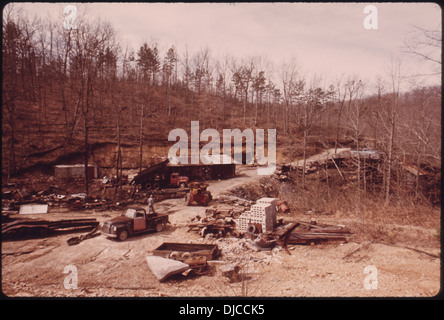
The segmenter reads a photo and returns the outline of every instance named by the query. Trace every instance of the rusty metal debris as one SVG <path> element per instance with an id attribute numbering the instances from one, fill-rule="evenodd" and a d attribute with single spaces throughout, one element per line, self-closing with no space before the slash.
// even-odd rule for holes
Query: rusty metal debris
<path id="1" fill-rule="evenodd" d="M 176 243 L 168 243 L 168 242 L 161 245 L 153 251 L 153 256 L 161 257 L 161 258 L 180 261 L 189 266 L 189 269 L 184 271 L 183 275 L 187 275 L 191 272 L 196 275 L 205 275 L 210 273 L 211 271 L 208 265 L 207 261 L 217 259 L 220 255 L 220 250 L 217 245 L 211 244 Z"/>
<path id="2" fill-rule="evenodd" d="M 51 221 L 40 219 L 17 219 L 6 223 L 2 223 L 2 237 L 5 239 L 27 237 L 39 237 L 60 231 L 69 232 L 88 229 L 97 227 L 99 223 L 96 219 L 75 219 Z"/>
<path id="3" fill-rule="evenodd" d="M 198 275 L 204 275 L 209 273 L 208 265 L 206 256 L 195 256 L 193 257 L 187 258 L 184 262 L 184 263 L 189 265 L 190 269 L 192 269 L 195 274 Z"/>
<path id="4" fill-rule="evenodd" d="M 92 231 L 84 235 L 73 237 L 67 240 L 68 245 L 70 246 L 78 244 L 84 240 L 96 237 L 101 235 L 101 234 L 98 229 L 99 228 L 94 228 Z"/>
<path id="5" fill-rule="evenodd" d="M 189 230 L 187 231 L 195 231 L 199 233 L 203 237 L 207 237 L 210 235 L 215 238 L 229 236 L 235 236 L 235 237 L 239 236 L 238 232 L 236 231 L 235 224 L 234 220 L 230 218 L 221 219 L 207 218 L 201 218 L 197 216 L 198 221 L 196 223 L 192 223 L 188 224 Z"/>
<path id="6" fill-rule="evenodd" d="M 214 260 L 220 255 L 220 251 L 217 245 L 211 244 L 180 243 L 166 242 L 157 247 L 153 252 L 153 255 L 176 260 L 184 261 L 189 258 L 193 257 L 202 256 L 206 257 L 207 260 Z"/>
<path id="7" fill-rule="evenodd" d="M 209 208 L 205 210 L 205 212 L 206 216 L 214 218 L 222 218 L 231 217 L 235 219 L 239 218 L 239 217 L 246 209 L 245 207 L 239 208 L 240 207 L 235 208 L 227 206 L 216 206 L 218 207 Z"/>

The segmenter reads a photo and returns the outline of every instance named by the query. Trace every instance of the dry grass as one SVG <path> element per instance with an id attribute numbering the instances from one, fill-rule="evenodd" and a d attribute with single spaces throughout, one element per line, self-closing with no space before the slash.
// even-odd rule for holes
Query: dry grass
<path id="1" fill-rule="evenodd" d="M 310 211 L 313 218 L 324 217 L 339 223 L 346 222 L 347 226 L 354 231 L 356 241 L 371 241 L 385 243 L 423 244 L 433 246 L 440 246 L 440 225 L 441 207 L 432 205 L 426 200 L 418 201 L 413 195 L 406 192 L 392 195 L 390 204 L 385 207 L 383 194 L 379 190 L 365 191 L 357 188 L 356 183 L 349 181 L 345 182 L 340 179 L 330 177 L 329 185 L 323 180 L 317 178 L 315 173 L 306 181 L 305 188 L 301 187 L 300 183 L 287 183 L 278 187 L 279 193 L 279 198 L 287 200 L 291 208 L 293 216 L 299 216 Z"/>

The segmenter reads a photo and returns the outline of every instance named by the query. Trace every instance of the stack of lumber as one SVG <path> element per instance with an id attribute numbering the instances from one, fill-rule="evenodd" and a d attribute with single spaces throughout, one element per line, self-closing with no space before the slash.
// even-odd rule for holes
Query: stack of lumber
<path id="1" fill-rule="evenodd" d="M 346 242 L 351 235 L 351 231 L 343 226 L 336 226 L 324 224 L 318 224 L 314 222 L 303 222 L 301 221 L 294 224 L 290 224 L 275 232 L 281 241 L 285 241 L 286 244 L 307 244 L 336 241 L 337 242 Z"/>

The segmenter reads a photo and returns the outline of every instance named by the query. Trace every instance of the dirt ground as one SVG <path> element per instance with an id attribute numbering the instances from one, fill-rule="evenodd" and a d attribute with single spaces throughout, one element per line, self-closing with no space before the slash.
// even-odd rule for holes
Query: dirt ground
<path id="1" fill-rule="evenodd" d="M 249 296 L 256 297 L 432 297 L 439 293 L 441 269 L 439 240 L 426 246 L 419 241 L 417 246 L 363 242 L 352 239 L 345 244 L 297 245 L 290 246 L 290 255 L 283 250 L 254 252 L 245 250 L 236 254 L 236 258 L 248 263 L 246 280 L 234 283 L 220 273 L 218 262 L 211 269 L 211 274 L 200 276 L 175 276 L 161 283 L 155 278 L 146 261 L 146 256 L 164 242 L 217 243 L 223 251 L 219 261 L 233 260 L 233 254 L 224 251 L 233 239 L 209 240 L 201 238 L 197 233 L 189 232 L 186 224 L 198 214 L 204 214 L 205 207 L 187 207 L 183 199 L 171 199 L 156 203 L 156 211 L 170 214 L 171 225 L 159 233 L 150 233 L 130 238 L 123 242 L 109 239 L 102 235 L 86 240 L 74 246 L 67 246 L 67 239 L 79 234 L 65 234 L 45 238 L 2 242 L 2 293 L 9 297 L 241 297 Z M 211 182 L 209 189 L 214 197 L 231 188 L 259 179 L 254 168 L 242 171 L 235 179 Z M 46 219 L 52 218 L 57 219 L 88 217 L 103 221 L 121 213 L 108 211 L 104 212 L 79 212 L 49 213 L 44 215 Z M 349 217 L 344 217 L 334 214 L 327 217 L 317 217 L 318 222 L 323 223 L 346 225 L 351 222 Z M 411 226 L 403 226 L 405 232 L 421 229 L 419 234 L 433 235 L 437 229 L 428 229 Z M 77 270 L 77 288 L 65 288 L 65 284 L 71 280 L 73 267 Z M 292 217 L 301 220 L 310 219 L 302 215 Z"/>

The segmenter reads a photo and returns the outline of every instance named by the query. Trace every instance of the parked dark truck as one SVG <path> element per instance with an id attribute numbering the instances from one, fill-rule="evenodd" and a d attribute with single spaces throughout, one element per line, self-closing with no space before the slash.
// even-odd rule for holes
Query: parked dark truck
<path id="1" fill-rule="evenodd" d="M 121 216 L 113 218 L 101 224 L 100 228 L 100 232 L 104 235 L 108 237 L 116 238 L 121 241 L 126 240 L 128 236 L 142 233 L 150 231 L 155 231 L 159 232 L 163 230 L 166 224 L 169 223 L 168 215 L 158 214 L 157 213 L 147 214 L 145 209 L 141 208 L 128 208 Z"/>
<path id="2" fill-rule="evenodd" d="M 180 176 L 179 173 L 172 173 L 170 177 L 170 181 L 169 185 L 171 186 L 184 188 L 185 186 L 186 188 L 189 182 L 189 178 L 186 176 Z"/>

